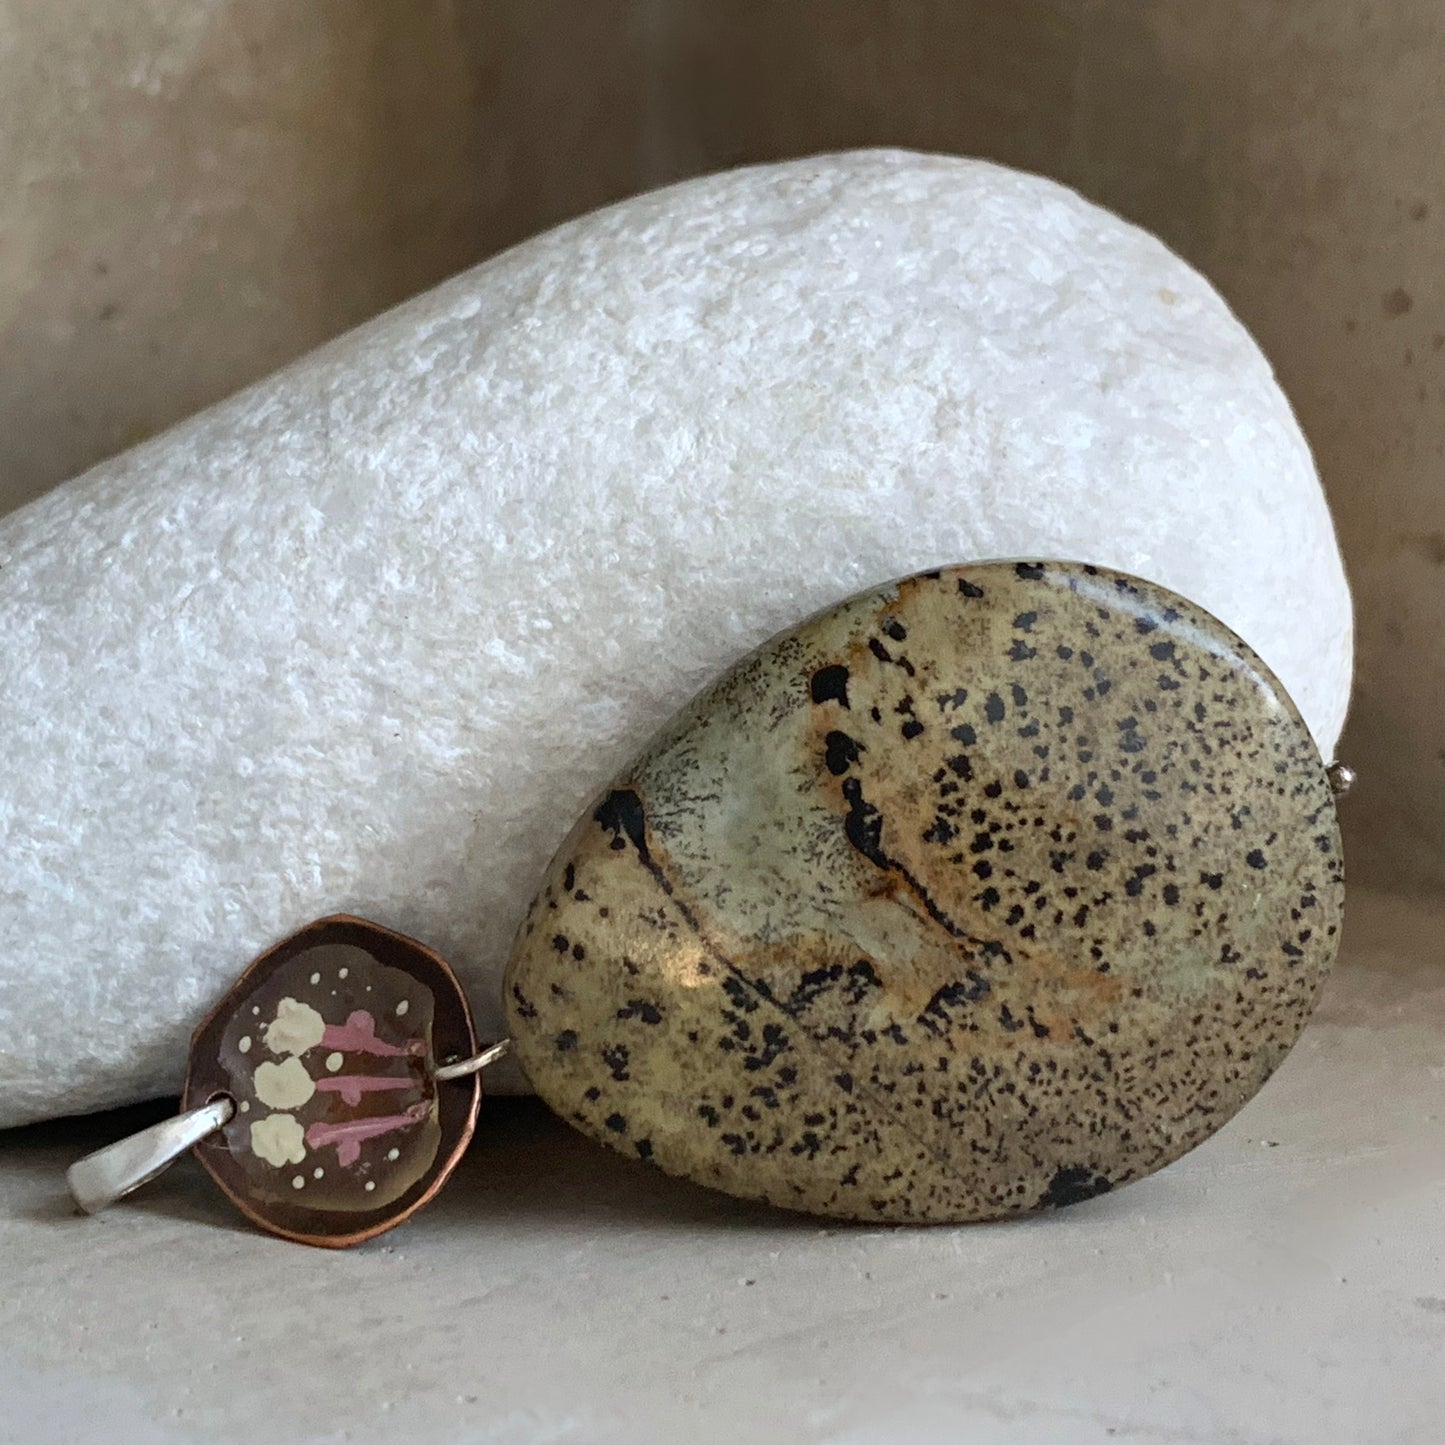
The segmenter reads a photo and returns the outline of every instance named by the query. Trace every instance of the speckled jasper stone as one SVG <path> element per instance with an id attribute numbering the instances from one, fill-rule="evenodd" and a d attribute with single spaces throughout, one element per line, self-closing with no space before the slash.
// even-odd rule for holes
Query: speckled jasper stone
<path id="1" fill-rule="evenodd" d="M 1218 1129 L 1260 1088 L 1297 1038 L 1337 949 L 1344 884 L 1333 799 L 1323 764 L 1294 706 L 1264 664 L 1217 620 L 1162 588 L 1092 566 L 1003 562 L 931 572 L 859 596 L 772 640 L 692 702 L 582 818 L 554 861 L 513 948 L 507 1001 L 520 1058 L 537 1091 L 565 1118 L 614 1148 L 733 1194 L 830 1216 L 891 1221 L 976 1220 L 1082 1200 L 1161 1168 Z"/>

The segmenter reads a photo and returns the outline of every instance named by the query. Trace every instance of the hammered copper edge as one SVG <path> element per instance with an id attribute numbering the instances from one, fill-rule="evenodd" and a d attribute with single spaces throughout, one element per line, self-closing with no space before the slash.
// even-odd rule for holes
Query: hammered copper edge
<path id="1" fill-rule="evenodd" d="M 181 1104 L 182 1110 L 198 1107 L 227 1089 L 213 1087 L 218 1066 L 213 1049 L 208 1059 L 205 1050 L 219 1036 L 256 981 L 298 953 L 331 942 L 356 944 L 386 966 L 403 967 L 396 959 L 421 960 L 447 987 L 463 1027 L 465 1056 L 476 1051 L 475 1029 L 465 991 L 445 958 L 420 941 L 355 915 L 335 914 L 318 919 L 274 945 L 252 961 L 193 1032 Z M 397 1207 L 376 1210 L 376 1216 L 353 1228 L 318 1233 L 278 1223 L 233 1183 L 219 1165 L 215 1143 L 209 1140 L 192 1150 L 202 1167 L 242 1215 L 264 1231 L 291 1241 L 323 1248 L 340 1249 L 355 1246 L 397 1227 L 433 1199 L 453 1173 L 474 1133 L 482 1095 L 481 1075 L 442 1086 L 449 1091 L 466 1089 L 466 1101 L 446 1108 L 442 1140 L 427 1183 Z"/>

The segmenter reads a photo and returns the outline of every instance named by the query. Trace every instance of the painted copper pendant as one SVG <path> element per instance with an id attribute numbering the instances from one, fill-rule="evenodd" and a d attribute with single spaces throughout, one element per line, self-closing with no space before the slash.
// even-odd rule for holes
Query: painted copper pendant
<path id="1" fill-rule="evenodd" d="M 1337 950 L 1343 890 L 1339 837 L 1327 772 L 1295 707 L 1265 665 L 1216 619 L 1164 588 L 1077 564 L 991 563 L 927 573 L 859 596 L 774 639 L 690 704 L 582 818 L 554 860 L 517 941 L 505 981 L 511 1025 L 526 1074 L 553 1109 L 604 1144 L 724 1191 L 818 1214 L 873 1221 L 972 1221 L 1070 1203 L 1152 1173 L 1211 1135 L 1256 1093 L 1296 1040 Z"/>
<path id="2" fill-rule="evenodd" d="M 185 1111 L 202 1109 L 213 1098 L 227 1099 L 233 1107 L 225 1126 L 196 1145 L 195 1154 L 225 1193 L 251 1220 L 288 1239 L 344 1247 L 397 1225 L 432 1197 L 453 1169 L 472 1136 L 481 1092 L 479 1074 L 444 1082 L 433 1076 L 437 1061 L 475 1054 L 475 1039 L 467 1000 L 446 962 L 419 943 L 363 920 L 342 916 L 314 922 L 254 962 L 195 1032 L 182 1102 Z"/>

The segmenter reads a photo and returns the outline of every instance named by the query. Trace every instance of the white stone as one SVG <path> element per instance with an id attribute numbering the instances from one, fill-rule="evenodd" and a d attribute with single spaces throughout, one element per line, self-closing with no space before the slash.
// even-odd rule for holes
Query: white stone
<path id="1" fill-rule="evenodd" d="M 1328 754 L 1340 728 L 1350 680 L 1350 610 L 1333 531 L 1307 448 L 1266 361 L 1208 284 L 1155 240 L 1054 184 L 977 162 L 872 151 L 712 176 L 639 198 L 557 229 L 445 285 L 0 522 L 0 1124 L 110 1105 L 178 1087 L 190 1029 L 253 953 L 320 913 L 351 910 L 421 937 L 457 963 L 487 1036 L 500 1029 L 499 977 L 511 936 L 546 861 L 589 796 L 681 701 L 749 646 L 860 586 L 938 563 L 1010 555 L 1073 557 L 1159 580 L 1221 615 L 1278 671 Z"/>

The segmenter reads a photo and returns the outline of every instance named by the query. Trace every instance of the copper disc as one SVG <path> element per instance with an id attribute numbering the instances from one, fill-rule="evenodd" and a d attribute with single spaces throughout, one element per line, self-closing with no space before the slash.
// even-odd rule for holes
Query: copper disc
<path id="1" fill-rule="evenodd" d="M 218 1095 L 230 1095 L 237 1107 L 229 1124 L 194 1151 L 209 1173 L 243 1213 L 264 1229 L 294 1241 L 341 1248 L 374 1237 L 403 1221 L 436 1193 L 459 1160 L 473 1132 L 481 1094 L 480 1075 L 439 1083 L 430 1076 L 436 1064 L 475 1054 L 476 1040 L 465 993 L 445 961 L 420 943 L 357 917 L 335 916 L 310 924 L 253 962 L 194 1034 L 182 1108 L 196 1108 Z"/>

